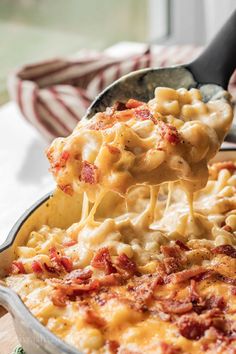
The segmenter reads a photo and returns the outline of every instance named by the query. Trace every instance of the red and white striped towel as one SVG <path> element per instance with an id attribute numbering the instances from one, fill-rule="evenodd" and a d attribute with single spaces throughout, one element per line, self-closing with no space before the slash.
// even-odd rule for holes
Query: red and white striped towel
<path id="1" fill-rule="evenodd" d="M 172 46 L 168 47 L 160 46 L 153 46 L 132 55 L 116 56 L 111 56 L 106 53 L 84 52 L 73 58 L 55 59 L 24 66 L 12 73 L 9 78 L 8 85 L 11 97 L 17 104 L 21 112 L 27 121 L 31 123 L 49 141 L 58 136 L 66 136 L 71 132 L 77 123 L 84 115 L 88 107 L 95 97 L 100 92 L 108 85 L 123 75 L 135 70 L 148 67 L 160 67 L 189 62 L 191 60 L 199 54 L 202 48 L 190 46 Z M 231 92 L 236 99 L 236 74 L 234 73 L 230 86 Z"/>

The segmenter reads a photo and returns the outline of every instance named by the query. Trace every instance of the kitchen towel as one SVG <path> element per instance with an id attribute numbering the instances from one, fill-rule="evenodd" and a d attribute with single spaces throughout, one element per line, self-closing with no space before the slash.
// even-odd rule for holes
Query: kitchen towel
<path id="1" fill-rule="evenodd" d="M 82 51 L 73 57 L 53 59 L 24 66 L 16 70 L 10 75 L 8 83 L 9 91 L 11 97 L 17 104 L 24 118 L 30 123 L 49 141 L 58 136 L 65 136 L 69 134 L 86 112 L 86 110 L 95 97 L 107 86 L 115 80 L 124 75 L 134 70 L 149 67 L 162 67 L 189 62 L 201 52 L 202 47 L 186 46 L 161 46 L 155 45 L 146 47 L 144 44 L 139 51 L 132 54 L 132 49 L 128 54 L 125 50 L 117 55 L 113 55 L 111 51 L 98 52 L 90 51 Z M 230 86 L 231 92 L 236 98 L 236 74 L 234 73 Z"/>

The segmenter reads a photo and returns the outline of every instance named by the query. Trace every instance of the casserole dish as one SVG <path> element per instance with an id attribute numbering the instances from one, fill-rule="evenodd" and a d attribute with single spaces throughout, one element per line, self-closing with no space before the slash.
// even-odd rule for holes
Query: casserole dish
<path id="1" fill-rule="evenodd" d="M 82 202 L 80 196 L 71 197 L 58 190 L 56 192 L 47 194 L 26 211 L 13 227 L 4 243 L 1 247 L 0 252 L 0 273 L 2 277 L 15 257 L 15 250 L 17 246 L 24 244 L 28 235 L 33 229 L 38 228 L 44 224 L 55 227 L 65 228 L 78 220 L 81 212 Z M 42 325 L 30 312 L 23 303 L 15 292 L 3 286 L 0 286 L 0 304 L 10 312 L 13 318 L 14 324 L 19 340 L 27 354 L 41 354 L 48 353 L 52 354 L 56 353 L 77 354 L 81 353 L 58 338 Z M 236 155 L 236 149 L 232 148 L 226 148 L 219 152 L 214 160 L 215 162 L 235 159 Z"/>

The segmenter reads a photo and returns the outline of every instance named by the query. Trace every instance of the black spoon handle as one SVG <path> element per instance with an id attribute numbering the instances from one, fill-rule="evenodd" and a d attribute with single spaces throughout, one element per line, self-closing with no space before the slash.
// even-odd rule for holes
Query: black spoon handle
<path id="1" fill-rule="evenodd" d="M 211 83 L 219 85 L 226 89 L 231 75 L 236 67 L 236 9 L 234 11 L 228 20 L 210 43 L 202 54 L 194 61 L 187 65 L 187 67 L 192 73 L 195 79 L 198 83 L 203 84 Z"/>

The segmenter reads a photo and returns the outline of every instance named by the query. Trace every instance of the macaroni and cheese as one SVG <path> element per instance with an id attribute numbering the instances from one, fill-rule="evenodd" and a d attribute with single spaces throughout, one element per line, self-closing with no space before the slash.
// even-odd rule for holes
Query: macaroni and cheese
<path id="1" fill-rule="evenodd" d="M 199 90 L 156 88 L 154 99 L 147 103 L 131 100 L 126 103 L 118 103 L 104 112 L 96 114 L 90 121 L 81 121 L 69 138 L 57 138 L 47 152 L 58 187 L 68 194 L 80 193 L 83 200 L 81 219 L 66 229 L 54 228 L 44 225 L 39 229 L 31 232 L 25 245 L 17 247 L 17 259 L 13 261 L 9 274 L 5 278 L 6 285 L 15 290 L 27 306 L 42 324 L 62 339 L 85 353 L 94 354 L 139 354 L 234 353 L 236 343 L 236 164 L 232 161 L 217 163 L 208 166 L 209 161 L 218 150 L 232 119 L 232 110 L 228 101 L 218 97 L 204 104 Z"/>

